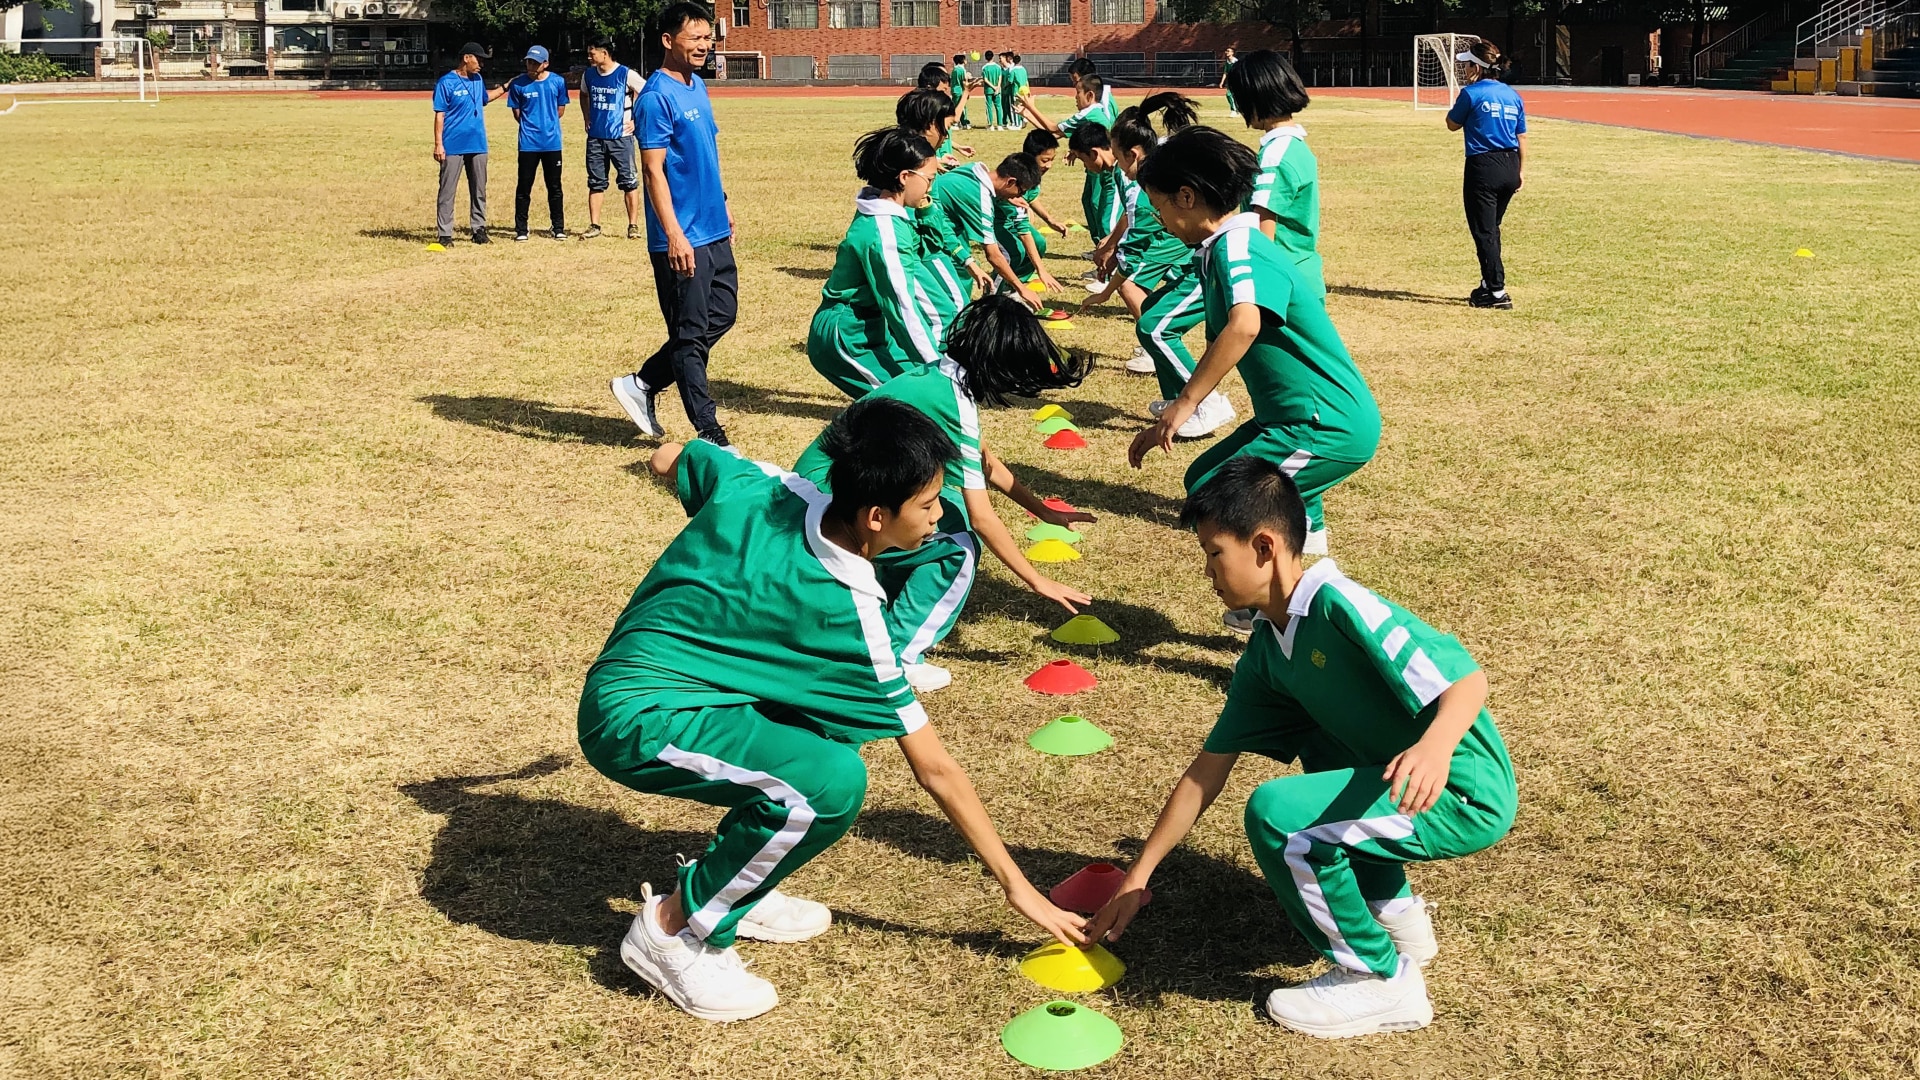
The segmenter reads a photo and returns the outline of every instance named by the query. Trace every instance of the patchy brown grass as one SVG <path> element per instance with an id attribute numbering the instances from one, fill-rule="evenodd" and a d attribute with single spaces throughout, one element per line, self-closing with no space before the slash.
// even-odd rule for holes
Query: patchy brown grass
<path id="1" fill-rule="evenodd" d="M 178 98 L 160 107 L 28 110 L 0 120 L 5 352 L 13 380 L 0 421 L 0 1073 L 22 1076 L 1013 1076 L 995 1036 L 1005 1019 L 1049 996 L 1013 970 L 1035 934 L 1009 913 L 887 745 L 869 749 L 873 794 L 857 833 L 794 880 L 837 910 L 838 929 L 808 945 L 745 947 L 785 1000 L 764 1020 L 720 1029 L 684 1018 L 621 969 L 615 947 L 640 886 L 701 845 L 714 812 L 620 791 L 580 762 L 571 734 L 578 682 L 618 608 L 682 519 L 671 498 L 634 473 L 645 453 L 604 388 L 656 345 L 659 321 L 641 244 L 503 244 L 428 255 L 432 175 L 424 103 Z M 1452 302 L 1476 276 L 1457 206 L 1457 148 L 1433 117 L 1381 102 L 1321 101 L 1306 116 L 1323 168 L 1331 309 L 1382 402 L 1387 436 L 1377 460 L 1329 498 L 1335 553 L 1347 571 L 1459 634 L 1488 668 L 1524 795 L 1515 833 L 1492 853 L 1416 872 L 1440 913 L 1432 1029 L 1329 1046 L 1259 1022 L 1249 1002 L 1313 960 L 1274 906 L 1238 832 L 1237 801 L 1271 771 L 1252 761 L 1157 883 L 1157 903 L 1119 948 L 1130 975 L 1094 1001 L 1129 1037 L 1099 1076 L 1912 1075 L 1920 1042 L 1920 785 L 1915 296 L 1920 172 L 1900 166 L 1542 121 L 1508 232 L 1517 312 L 1474 312 Z M 1063 577 L 1092 591 L 1125 641 L 1087 659 L 1103 685 L 1072 704 L 1119 739 L 1092 760 L 1041 759 L 1020 740 L 1059 708 L 1019 688 L 1059 616 L 992 573 L 944 655 L 959 681 L 929 704 L 1033 878 L 1047 884 L 1089 857 L 1125 857 L 1208 726 L 1235 650 L 1172 515 L 1181 462 L 1129 472 L 1121 455 L 1153 389 L 1107 365 L 1063 402 L 1089 423 L 1090 451 L 1047 453 L 1019 413 L 989 415 L 989 440 L 1035 485 L 1103 515 Z M 713 366 L 730 432 L 753 455 L 788 463 L 840 403 L 795 350 L 848 213 L 850 136 L 889 115 L 886 100 L 721 102 L 748 314 Z M 511 222 L 511 134 L 496 111 L 493 214 Z M 1130 347 L 1123 319 L 1085 318 L 1076 339 L 1116 359 Z M 1079 177 L 1063 169 L 1046 199 L 1073 212 Z M 585 222 L 578 156 L 567 162 L 573 224 Z M 982 157 L 997 158 L 1016 136 L 975 134 Z"/>

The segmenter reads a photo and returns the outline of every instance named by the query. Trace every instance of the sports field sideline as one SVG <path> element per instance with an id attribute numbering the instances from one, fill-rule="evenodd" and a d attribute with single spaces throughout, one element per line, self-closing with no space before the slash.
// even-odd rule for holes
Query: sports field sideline
<path id="1" fill-rule="evenodd" d="M 158 107 L 26 108 L 0 121 L 9 299 L 0 318 L 19 387 L 3 404 L 0 768 L 0 1074 L 38 1076 L 932 1076 L 1017 1075 L 994 1034 L 1046 995 L 1012 969 L 1035 935 L 1010 914 L 887 745 L 867 750 L 873 788 L 856 834 L 798 878 L 840 921 L 811 944 L 744 950 L 787 1000 L 758 1023 L 709 1028 L 646 991 L 612 955 L 640 888 L 700 846 L 716 815 L 619 790 L 580 761 L 572 726 L 582 675 L 622 602 L 684 516 L 641 467 L 648 450 L 605 391 L 660 335 L 643 250 L 621 239 L 429 251 L 433 173 L 422 102 L 179 96 Z M 1340 566 L 1461 636 L 1487 668 L 1523 795 L 1514 834 L 1486 855 L 1422 870 L 1443 945 L 1432 986 L 1442 1018 L 1422 1033 L 1333 1045 L 1287 1037 L 1248 1005 L 1315 959 L 1279 918 L 1238 829 L 1252 762 L 1155 885 L 1155 904 L 1117 947 L 1129 977 L 1094 1000 L 1129 1040 L 1097 1076 L 1910 1075 L 1920 1067 L 1919 735 L 1914 356 L 1918 173 L 1912 166 L 1536 119 L 1526 185 L 1506 223 L 1515 312 L 1471 311 L 1458 302 L 1475 271 L 1459 216 L 1458 138 L 1399 103 L 1326 95 L 1302 115 L 1320 159 L 1329 308 L 1380 402 L 1387 432 L 1377 459 L 1329 498 Z M 1069 455 L 1041 450 L 1023 411 L 987 413 L 988 437 L 1032 485 L 1101 514 L 1063 580 L 1090 591 L 1123 642 L 1079 657 L 1103 682 L 1074 706 L 1117 736 L 1113 750 L 1077 762 L 1039 758 L 1020 741 L 1056 712 L 1018 679 L 1056 655 L 1055 614 L 993 569 L 941 659 L 958 681 L 927 704 L 1035 881 L 1131 852 L 1215 711 L 1236 650 L 1174 513 L 1185 456 L 1132 472 L 1121 459 L 1152 388 L 1118 372 L 1132 335 L 1117 306 L 1072 332 L 1104 362 L 1065 403 L 1093 445 Z M 850 140 L 888 117 L 888 99 L 718 99 L 739 233 L 744 317 L 713 366 L 727 431 L 748 455 L 787 465 L 842 403 L 795 351 L 851 208 Z M 1018 136 L 973 133 L 990 161 Z"/>

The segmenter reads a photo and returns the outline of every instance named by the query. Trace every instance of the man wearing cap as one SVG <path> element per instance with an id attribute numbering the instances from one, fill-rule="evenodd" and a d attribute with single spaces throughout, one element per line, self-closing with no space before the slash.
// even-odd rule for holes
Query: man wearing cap
<path id="1" fill-rule="evenodd" d="M 548 200 L 551 235 L 554 240 L 566 240 L 561 179 L 562 145 L 560 121 L 570 100 L 564 78 L 549 73 L 549 52 L 544 46 L 533 45 L 524 56 L 525 74 L 516 77 L 508 87 L 508 104 L 519 124 L 518 167 L 515 206 L 515 240 L 524 242 L 529 238 L 528 221 L 532 186 L 536 170 L 544 172 Z"/>
<path id="2" fill-rule="evenodd" d="M 623 195 L 628 224 L 627 239 L 640 239 L 639 175 L 636 166 L 633 107 L 645 85 L 641 74 L 613 60 L 611 40 L 603 38 L 592 42 L 587 48 L 588 66 L 582 73 L 581 94 L 586 131 L 586 156 L 589 226 L 582 238 L 591 239 L 601 236 L 601 212 L 611 170 Z"/>
<path id="3" fill-rule="evenodd" d="M 437 206 L 437 237 L 442 245 L 452 243 L 455 201 L 462 172 L 466 175 L 470 200 L 470 226 L 474 243 L 487 243 L 486 195 L 488 142 L 483 113 L 484 106 L 507 93 L 504 85 L 489 92 L 480 74 L 483 61 L 491 57 L 487 48 L 471 41 L 462 46 L 460 63 L 438 80 L 434 93 L 434 159 L 441 165 Z"/>
<path id="4" fill-rule="evenodd" d="M 708 388 L 707 367 L 711 347 L 734 325 L 737 307 L 737 272 L 731 244 L 733 225 L 717 159 L 717 128 L 704 82 L 696 72 L 706 65 L 714 41 L 712 12 L 698 4 L 682 0 L 666 7 L 657 18 L 664 53 L 661 65 L 646 82 L 635 109 L 647 211 L 647 230 L 654 280 L 669 339 L 636 372 L 611 380 L 613 395 L 643 433 L 657 438 L 664 433 L 653 407 L 656 395 L 677 382 L 683 407 L 699 438 L 721 446 L 729 445 Z"/>

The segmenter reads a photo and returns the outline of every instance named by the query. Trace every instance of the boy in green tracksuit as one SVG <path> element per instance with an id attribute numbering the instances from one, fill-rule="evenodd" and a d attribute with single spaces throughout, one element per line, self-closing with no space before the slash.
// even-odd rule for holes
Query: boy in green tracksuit
<path id="1" fill-rule="evenodd" d="M 1037 203 L 1042 187 L 1037 183 L 1017 200 L 996 201 L 995 236 L 1002 248 L 1008 253 L 1016 274 L 1031 287 L 1037 279 L 1041 287 L 1058 292 L 1063 288 L 1045 266 L 1043 258 L 1048 249 L 1047 239 L 1034 225 L 1033 218 L 1039 217 L 1064 236 L 1064 230 L 1047 216 L 1045 209 Z M 1043 182 L 1057 156 L 1058 139 L 1049 132 L 1036 130 L 1028 133 L 1021 151 L 1033 158 Z"/>
<path id="2" fill-rule="evenodd" d="M 990 130 L 1002 130 L 1004 73 L 996 54 L 990 50 L 983 52 L 983 63 L 980 71 L 984 99 Z"/>
<path id="3" fill-rule="evenodd" d="M 1230 69 L 1224 79 L 1226 85 L 1237 90 L 1237 99 L 1247 126 L 1263 131 L 1258 150 L 1259 168 L 1252 191 L 1242 209 L 1259 214 L 1261 230 L 1273 240 L 1323 296 L 1325 289 L 1321 258 L 1316 249 L 1320 218 L 1316 158 L 1306 142 L 1306 131 L 1294 118 L 1310 101 L 1306 90 L 1284 55 L 1262 49 Z"/>
<path id="4" fill-rule="evenodd" d="M 920 244 L 920 260 L 932 283 L 928 290 L 942 322 L 948 322 L 968 300 L 972 286 L 984 283 L 987 278 L 973 265 L 970 249 L 954 235 L 944 213 L 927 200 L 907 203 Z M 919 133 L 935 148 L 940 169 L 948 168 L 947 155 L 953 148 L 950 130 L 951 111 L 942 107 L 938 91 L 917 89 L 904 93 L 896 104 L 896 122 L 901 128 Z M 971 157 L 971 147 L 961 149 Z"/>
<path id="5" fill-rule="evenodd" d="M 970 118 L 966 109 L 966 103 L 969 77 L 965 54 L 955 54 L 952 59 L 949 84 L 951 97 L 953 102 L 953 112 L 957 114 L 957 126 L 962 129 L 971 128 Z"/>
<path id="6" fill-rule="evenodd" d="M 828 495 L 812 482 L 704 442 L 663 445 L 650 460 L 653 474 L 670 481 L 691 519 L 640 583 L 587 676 L 579 708 L 579 741 L 586 758 L 603 774 L 634 790 L 729 808 L 704 854 L 680 867 L 674 892 L 660 897 L 642 885 L 643 904 L 620 947 L 623 962 L 688 1013 L 712 1020 L 739 1020 L 764 1013 L 779 1002 L 772 984 L 747 972 L 733 947 L 735 937 L 796 942 L 824 933 L 832 919 L 826 906 L 780 893 L 775 886 L 846 834 L 860 811 L 868 778 L 857 747 L 876 739 L 896 738 L 919 780 L 1003 885 L 1011 905 L 1063 942 L 1083 941 L 1078 918 L 1059 912 L 1029 884 L 1002 846 L 966 775 L 941 746 L 891 647 L 872 559 L 886 549 L 917 547 L 934 531 L 944 466 L 958 452 L 930 420 L 896 401 L 858 402 L 835 422 L 826 441 L 836 495 Z"/>
<path id="7" fill-rule="evenodd" d="M 1008 70 L 1010 81 L 1010 92 L 1007 103 L 1006 110 L 1009 126 L 1017 129 L 1024 126 L 1024 117 L 1019 106 L 1029 97 L 1030 89 L 1028 72 L 1021 63 L 1021 57 L 1017 54 L 1008 54 L 1012 65 Z"/>
<path id="8" fill-rule="evenodd" d="M 1070 138 L 1074 131 L 1085 124 L 1098 124 L 1110 130 L 1117 121 L 1118 113 L 1113 104 L 1110 91 L 1098 74 L 1076 75 L 1075 112 L 1056 124 L 1048 120 L 1029 101 L 1022 104 L 1026 115 L 1038 125 L 1063 138 Z M 1089 170 L 1083 183 L 1082 205 L 1091 239 L 1097 244 L 1119 227 L 1118 189 L 1109 175 Z"/>
<path id="9" fill-rule="evenodd" d="M 1033 158 L 1021 152 L 1007 156 L 993 171 L 979 162 L 941 174 L 933 183 L 930 200 L 964 250 L 954 254 L 972 264 L 971 245 L 981 245 L 983 257 L 998 278 L 993 287 L 1011 293 L 1037 311 L 1041 303 L 1015 271 L 1008 253 L 1002 248 L 994 230 L 997 203 L 1016 199 L 1039 184 L 1039 169 Z"/>
<path id="10" fill-rule="evenodd" d="M 1137 912 L 1154 870 L 1218 796 L 1243 752 L 1301 764 L 1302 773 L 1268 781 L 1253 792 L 1243 815 L 1249 843 L 1289 922 L 1335 966 L 1306 983 L 1276 990 L 1267 999 L 1268 1016 L 1292 1030 L 1330 1039 L 1424 1027 L 1433 1017 L 1421 969 L 1438 951 L 1425 905 L 1407 883 L 1406 864 L 1470 855 L 1496 843 L 1511 828 L 1518 800 L 1513 768 L 1486 704 L 1488 679 L 1458 641 L 1343 575 L 1330 558 L 1302 567 L 1305 509 L 1293 481 L 1270 460 L 1242 456 L 1228 463 L 1187 499 L 1181 522 L 1196 528 L 1211 583 L 1227 605 L 1257 610 L 1254 635 L 1236 668 L 1224 707 L 1199 753 L 1176 785 L 1118 895 L 1088 924 L 1089 935 L 1115 940 Z"/>

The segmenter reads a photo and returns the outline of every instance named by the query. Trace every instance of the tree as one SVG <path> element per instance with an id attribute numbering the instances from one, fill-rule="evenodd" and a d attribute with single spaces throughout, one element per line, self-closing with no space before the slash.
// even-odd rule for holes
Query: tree
<path id="1" fill-rule="evenodd" d="M 469 31 L 490 44 L 499 40 L 517 45 L 541 42 L 574 49 L 583 46 L 586 40 L 604 35 L 618 42 L 637 43 L 644 37 L 648 23 L 666 4 L 666 0 L 456 0 L 436 0 L 434 15 Z"/>
<path id="2" fill-rule="evenodd" d="M 1327 17 L 1327 10 L 1322 0 L 1170 0 L 1169 4 L 1180 21 L 1215 21 L 1219 22 L 1260 21 L 1289 34 L 1291 58 L 1296 67 L 1302 62 L 1302 40 L 1304 32 Z"/>

